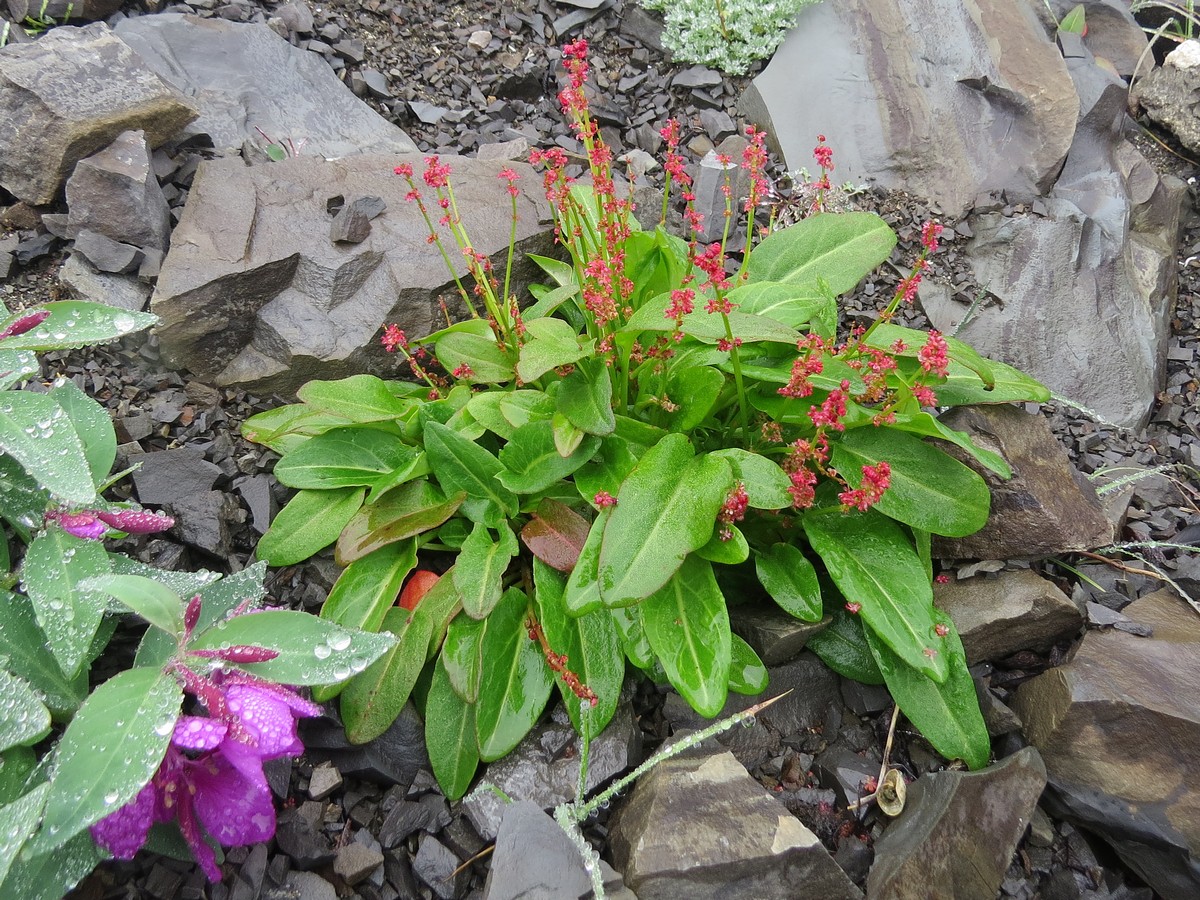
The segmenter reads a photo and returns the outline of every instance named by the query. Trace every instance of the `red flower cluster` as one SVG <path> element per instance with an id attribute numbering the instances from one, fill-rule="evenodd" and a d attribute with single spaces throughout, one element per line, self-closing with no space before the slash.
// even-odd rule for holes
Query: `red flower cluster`
<path id="1" fill-rule="evenodd" d="M 865 511 L 880 500 L 890 483 L 890 465 L 885 461 L 881 461 L 874 466 L 868 465 L 862 466 L 862 481 L 859 488 L 844 491 L 839 494 L 839 500 L 845 509 L 856 508 L 861 511 Z"/>
<path id="2" fill-rule="evenodd" d="M 936 330 L 931 329 L 926 343 L 918 352 L 918 358 L 924 370 L 941 377 L 945 377 L 948 373 L 948 346 L 944 337 Z"/>
<path id="3" fill-rule="evenodd" d="M 716 520 L 721 524 L 717 535 L 721 541 L 728 541 L 733 537 L 732 524 L 744 520 L 749 498 L 744 483 L 739 482 L 726 498 Z"/>

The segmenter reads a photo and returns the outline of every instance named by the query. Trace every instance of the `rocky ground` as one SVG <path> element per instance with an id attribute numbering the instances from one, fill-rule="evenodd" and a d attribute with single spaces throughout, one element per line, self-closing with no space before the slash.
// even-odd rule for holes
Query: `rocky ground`
<path id="1" fill-rule="evenodd" d="M 553 98 L 560 41 L 584 35 L 590 40 L 597 92 L 592 102 L 610 143 L 621 150 L 658 151 L 657 125 L 670 115 L 684 121 L 685 142 L 697 159 L 740 125 L 735 104 L 746 82 L 668 60 L 655 21 L 627 0 L 570 3 L 518 0 L 501 9 L 487 2 L 352 0 L 310 6 L 196 0 L 184 9 L 240 21 L 274 20 L 296 42 L 320 53 L 360 96 L 407 132 L 421 150 L 464 154 L 513 153 L 561 141 L 567 133 Z M 406 714 L 382 740 L 364 749 L 346 746 L 334 721 L 307 730 L 308 756 L 273 773 L 284 810 L 275 844 L 229 852 L 224 883 L 210 887 L 191 865 L 151 854 L 102 868 L 73 892 L 78 898 L 365 898 L 482 896 L 497 815 L 483 803 L 448 805 L 428 772 L 419 722 Z M 130 539 L 122 550 L 164 568 L 242 569 L 286 492 L 270 477 L 274 456 L 239 437 L 240 422 L 283 399 L 214 387 L 162 365 L 153 338 L 87 352 L 46 356 L 46 374 L 67 374 L 109 407 L 118 426 L 122 464 L 142 462 L 142 469 L 116 489 L 149 505 L 167 504 L 185 525 L 167 537 Z M 804 690 L 753 728 L 733 730 L 721 742 L 821 839 L 853 881 L 863 886 L 883 817 L 872 809 L 858 816 L 845 810 L 878 771 L 891 715 L 885 694 L 846 683 L 804 656 L 773 669 L 773 687 L 803 686 Z M 1137 434 L 1115 429 L 1061 403 L 1041 409 L 1080 472 L 1109 479 L 1157 469 L 1119 493 L 1131 503 L 1121 541 L 1200 545 L 1200 414 L 1196 408 L 1200 297 L 1200 222 L 1191 211 L 1178 254 L 1179 289 L 1166 383 L 1149 425 Z M 1006 874 L 1001 896 L 1016 898 L 1151 897 L 1150 891 L 1101 843 L 1039 809 Z M 1090 600 L 1091 627 L 1111 627 L 1123 605 L 1169 579 L 1200 598 L 1200 568 L 1189 551 L 1152 546 L 1121 554 L 1034 564 L 1066 591 Z M 669 738 L 699 724 L 679 698 L 646 683 L 629 685 L 629 703 L 596 752 L 596 770 L 611 777 Z M 57 298 L 61 244 L 33 233 L 27 209 L 17 204 L 0 214 L 15 260 L 1 293 L 11 308 Z M 846 316 L 867 315 L 890 293 L 929 213 L 907 197 L 863 191 L 850 200 L 884 215 L 902 236 L 893 266 L 867 282 L 846 304 Z M 562 723 L 548 722 L 511 758 L 489 770 L 488 778 L 503 785 L 545 780 L 542 797 L 571 789 L 569 747 Z M 321 560 L 271 573 L 268 587 L 276 601 L 317 611 L 337 572 L 331 561 Z M 1068 655 L 1069 639 L 1040 654 L 1027 653 L 981 669 L 1002 701 L 1027 679 Z M 890 759 L 911 778 L 945 765 L 901 723 Z M 931 277 L 974 291 L 955 247 L 968 235 L 947 222 L 945 249 L 934 259 Z M 1190 179 L 1197 166 L 1169 151 L 1153 156 L 1158 167 Z M 609 856 L 607 810 L 588 830 L 588 837 Z M 526 864 L 562 865 L 549 850 L 527 853 Z"/>

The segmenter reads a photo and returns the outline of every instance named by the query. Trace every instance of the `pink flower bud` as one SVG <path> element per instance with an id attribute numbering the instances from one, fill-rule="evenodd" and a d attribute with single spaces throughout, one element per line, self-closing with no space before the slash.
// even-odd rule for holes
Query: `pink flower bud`
<path id="1" fill-rule="evenodd" d="M 197 594 L 190 599 L 186 608 L 184 617 L 185 635 L 190 635 L 198 622 L 202 605 L 201 597 Z"/>
<path id="2" fill-rule="evenodd" d="M 44 518 L 45 522 L 56 522 L 66 532 L 80 538 L 88 540 L 96 540 L 104 536 L 107 530 L 107 526 L 97 518 L 93 511 L 86 510 L 75 513 L 68 513 L 52 510 L 45 513 Z"/>
<path id="3" fill-rule="evenodd" d="M 101 511 L 96 513 L 96 517 L 113 528 L 132 534 L 149 534 L 164 531 L 170 528 L 175 524 L 175 520 L 170 515 L 143 510 L 132 510 L 125 509 L 114 512 Z"/>
<path id="4" fill-rule="evenodd" d="M 47 310 L 38 310 L 22 316 L 13 322 L 0 332 L 0 340 L 26 333 L 39 325 L 48 318 L 51 313 Z"/>

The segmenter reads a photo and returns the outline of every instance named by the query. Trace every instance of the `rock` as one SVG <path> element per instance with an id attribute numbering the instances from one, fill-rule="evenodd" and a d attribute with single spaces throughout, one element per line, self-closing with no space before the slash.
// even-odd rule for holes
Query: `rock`
<path id="1" fill-rule="evenodd" d="M 0 127 L 0 185 L 22 200 L 38 205 L 52 202 L 77 161 L 109 145 L 123 131 L 142 129 L 152 147 L 172 137 L 197 114 L 182 95 L 165 83 L 105 25 L 97 23 L 82 27 L 64 26 L 51 29 L 34 43 L 10 45 L 0 49 Z"/>
<path id="2" fill-rule="evenodd" d="M 442 316 L 438 299 L 444 296 L 457 316 L 464 313 L 440 255 L 428 245 L 420 212 L 404 199 L 409 187 L 391 170 L 406 160 L 419 170 L 425 165 L 420 156 L 356 156 L 333 162 L 303 158 L 248 168 L 235 159 L 201 162 L 150 305 L 161 320 L 158 333 L 164 360 L 218 385 L 239 384 L 257 391 L 288 393 L 312 378 L 338 378 L 365 371 L 394 376 L 397 361 L 378 342 L 382 325 L 394 322 L 414 337 L 433 331 Z M 511 199 L 496 172 L 508 165 L 522 173 L 513 289 L 538 276 L 524 254 L 549 252 L 553 236 L 543 222 L 550 215 L 536 175 L 525 164 L 489 162 L 451 158 L 458 206 L 476 249 L 494 258 L 500 272 L 509 241 Z M 380 196 L 388 210 L 372 222 L 371 234 L 360 244 L 330 244 L 326 199 L 336 196 Z"/>
<path id="3" fill-rule="evenodd" d="M 335 856 L 330 840 L 323 831 L 324 803 L 307 800 L 298 807 L 283 810 L 278 816 L 275 840 L 279 850 L 291 857 L 294 868 L 305 870 L 319 867 L 333 860 Z"/>
<path id="4" fill-rule="evenodd" d="M 358 777 L 378 783 L 409 786 L 417 775 L 430 767 L 424 737 L 424 723 L 410 702 L 384 734 L 365 745 L 353 745 L 348 742 L 343 724 L 330 714 L 317 718 L 300 720 L 299 727 L 307 758 L 315 762 L 332 761 L 344 777 Z"/>
<path id="5" fill-rule="evenodd" d="M 490 43 L 493 37 L 492 32 L 484 29 L 473 31 L 467 40 L 467 44 L 472 50 L 481 51 L 485 50 Z"/>
<path id="6" fill-rule="evenodd" d="M 528 157 L 530 146 L 528 139 L 521 137 L 510 140 L 481 145 L 477 152 L 477 159 L 482 160 L 522 160 Z"/>
<path id="7" fill-rule="evenodd" d="M 324 800 L 344 783 L 340 772 L 333 765 L 323 764 L 313 769 L 308 788 L 308 795 L 313 800 Z"/>
<path id="8" fill-rule="evenodd" d="M 461 863 L 458 857 L 431 835 L 424 835 L 412 864 L 413 873 L 426 884 L 440 900 L 452 900 L 462 895 L 466 880 L 464 872 L 455 873 Z"/>
<path id="9" fill-rule="evenodd" d="M 1098 59 L 1107 60 L 1121 77 L 1130 78 L 1140 62 L 1142 67 L 1139 71 L 1143 74 L 1153 67 L 1153 54 L 1144 54 L 1148 41 L 1148 37 L 1130 11 L 1130 6 L 1122 0 L 1086 0 L 1083 4 L 1087 26 L 1083 41 L 1087 49 Z M 1051 0 L 1051 6 L 1056 17 L 1060 19 L 1077 4 L 1077 0 Z"/>
<path id="10" fill-rule="evenodd" d="M 240 508 L 229 495 L 219 491 L 206 491 L 197 493 L 193 492 L 180 494 L 168 504 L 171 514 L 177 519 L 174 531 L 182 542 L 222 558 L 227 558 L 233 549 L 228 524 Z"/>
<path id="11" fill-rule="evenodd" d="M 339 848 L 333 866 L 334 872 L 350 886 L 354 886 L 365 879 L 385 861 L 381 852 L 356 841 L 352 841 Z"/>
<path id="12" fill-rule="evenodd" d="M 360 79 L 365 88 L 373 95 L 380 98 L 388 98 L 392 96 L 386 76 L 377 70 L 369 68 L 365 68 L 355 73 L 355 77 Z"/>
<path id="13" fill-rule="evenodd" d="M 992 0 L 849 0 L 804 7 L 786 41 L 741 98 L 742 113 L 771 136 L 789 168 L 812 167 L 812 150 L 819 132 L 826 134 L 835 152 L 836 177 L 908 191 L 956 217 L 1002 190 L 1009 203 L 1037 197 L 1053 184 L 1071 143 L 1080 102 L 1061 56 L 1028 4 Z"/>
<path id="14" fill-rule="evenodd" d="M 875 845 L 876 856 L 867 881 L 867 894 L 874 900 L 955 900 L 960 898 L 996 896 L 1019 839 L 1024 835 L 1046 782 L 1046 769 L 1036 750 L 1025 748 L 1001 762 L 974 773 L 947 771 L 924 774 L 909 786 L 904 812 L 889 825 Z"/>
<path id="15" fill-rule="evenodd" d="M 1138 599 L 1123 610 L 1132 619 L 1155 630 L 1151 639 L 1115 631 L 1087 631 L 1072 661 L 1022 684 L 1015 693 L 1014 711 L 1023 719 L 1025 736 L 1044 758 L 1050 785 L 1046 800 L 1050 811 L 1104 838 L 1140 877 L 1166 900 L 1182 900 L 1200 895 L 1200 863 L 1195 850 L 1200 846 L 1200 792 L 1195 789 L 1195 773 L 1200 765 L 1200 672 L 1195 663 L 1200 647 L 1200 621 L 1171 591 L 1164 589 Z"/>
<path id="16" fill-rule="evenodd" d="M 707 898 L 753 897 L 759 900 L 794 898 L 799 884 L 807 896 L 827 898 L 859 898 L 861 894 L 812 833 L 764 790 L 728 752 L 715 755 L 675 757 L 656 766 L 640 780 L 610 821 L 610 844 L 615 867 L 623 873 L 626 884 L 643 900 L 703 900 Z"/>
<path id="17" fill-rule="evenodd" d="M 77 231 L 89 229 L 115 241 L 165 252 L 169 240 L 171 221 L 167 202 L 151 167 L 149 148 L 142 130 L 122 132 L 105 150 L 79 161 L 66 184 L 66 194 L 69 210 L 67 228 Z"/>
<path id="18" fill-rule="evenodd" d="M 100 272 L 78 253 L 72 253 L 58 272 L 58 279 L 70 292 L 75 299 L 90 301 L 132 311 L 142 311 L 150 298 L 151 288 L 134 278 Z"/>
<path id="19" fill-rule="evenodd" d="M 190 495 L 203 494 L 210 491 L 216 479 L 221 473 L 217 466 L 205 460 L 203 451 L 187 447 L 148 453 L 140 458 L 141 468 L 132 474 L 139 501 L 144 505 L 159 505 L 173 502 Z"/>
<path id="20" fill-rule="evenodd" d="M 75 251 L 101 273 L 124 274 L 136 271 L 142 262 L 142 253 L 137 247 L 111 239 L 94 231 L 80 231 L 75 241 Z"/>
<path id="21" fill-rule="evenodd" d="M 700 240 L 705 242 L 719 240 L 725 228 L 725 212 L 727 201 L 732 204 L 731 208 L 735 217 L 748 193 L 750 184 L 748 172 L 741 167 L 739 158 L 733 157 L 728 165 L 721 164 L 716 150 L 711 150 L 703 157 L 694 175 L 695 210 L 703 216 L 702 230 L 696 234 Z M 724 193 L 727 183 L 732 193 L 728 201 Z"/>
<path id="22" fill-rule="evenodd" d="M 445 807 L 445 800 L 435 795 L 428 795 L 419 801 L 401 800 L 393 807 L 380 827 L 378 834 L 381 845 L 389 848 L 397 846 L 411 834 L 419 830 L 435 834 L 448 824 L 450 817 Z M 441 806 L 423 801 L 432 796 L 436 800 L 441 800 Z"/>
<path id="23" fill-rule="evenodd" d="M 995 577 L 978 577 L 934 585 L 934 604 L 949 614 L 962 638 L 968 664 L 1001 660 L 1021 650 L 1045 653 L 1059 640 L 1074 634 L 1083 626 L 1083 617 L 1077 605 L 1051 582 L 1030 570 L 1023 569 L 999 572 Z"/>
<path id="24" fill-rule="evenodd" d="M 252 526 L 258 534 L 265 534 L 276 510 L 271 490 L 271 478 L 265 475 L 253 475 L 236 479 L 231 485 L 241 496 L 252 517 Z"/>
<path id="25" fill-rule="evenodd" d="M 828 616 L 816 623 L 799 620 L 771 605 L 739 606 L 730 610 L 730 621 L 733 631 L 746 641 L 766 665 L 775 666 L 789 661 L 799 654 L 811 637 L 826 628 L 831 620 Z"/>
<path id="26" fill-rule="evenodd" d="M 872 747 L 862 756 L 839 742 L 828 747 L 814 759 L 812 770 L 821 788 L 834 791 L 837 796 L 837 806 L 844 807 L 856 802 L 871 792 L 866 789 L 867 782 L 878 779 L 882 761 Z"/>
<path id="27" fill-rule="evenodd" d="M 12 254 L 20 265 L 26 265 L 49 254 L 57 240 L 51 233 L 23 235 L 17 243 Z"/>
<path id="28" fill-rule="evenodd" d="M 1014 407 L 997 405 L 957 408 L 942 416 L 942 421 L 951 428 L 968 433 L 977 443 L 1002 455 L 1014 471 L 1013 478 L 1004 482 L 989 471 L 980 471 L 992 492 L 991 514 L 983 530 L 958 540 L 934 536 L 934 557 L 962 559 L 992 559 L 1035 558 L 1092 549 L 1112 543 L 1112 528 L 1090 483 L 1077 473 L 1043 417 L 1028 414 Z M 946 445 L 943 449 L 970 465 L 974 462 L 955 447 Z"/>
<path id="29" fill-rule="evenodd" d="M 402 153 L 416 150 L 408 136 L 356 99 L 320 57 L 292 46 L 264 25 L 244 24 L 168 13 L 123 19 L 115 30 L 162 78 L 198 101 L 201 115 L 184 133 L 209 135 L 217 151 L 237 151 L 247 140 L 257 144 L 278 140 L 306 141 L 305 154 L 329 158 L 366 153 Z"/>
<path id="30" fill-rule="evenodd" d="M 335 216 L 330 227 L 330 239 L 334 242 L 362 243 L 371 233 L 371 220 L 382 214 L 386 209 L 386 205 L 380 197 L 372 197 L 360 197 L 344 205 Z"/>
<path id="31" fill-rule="evenodd" d="M 290 895 L 299 900 L 337 900 L 338 895 L 333 885 L 314 872 L 301 871 L 287 873 L 287 883 L 297 893 Z"/>
<path id="32" fill-rule="evenodd" d="M 561 827 L 538 806 L 528 801 L 517 801 L 505 807 L 496 842 L 483 900 L 556 900 L 586 896 L 591 890 L 591 880 L 578 850 Z"/>
<path id="33" fill-rule="evenodd" d="M 563 714 L 560 721 L 550 721 L 534 729 L 510 754 L 488 765 L 484 779 L 497 787 L 513 800 L 528 800 L 546 810 L 574 798 L 579 777 L 579 738 Z M 587 788 L 589 792 L 640 760 L 641 734 L 634 721 L 632 707 L 626 702 L 622 702 L 604 731 L 590 742 Z M 489 792 L 477 792 L 463 801 L 463 810 L 482 838 L 490 840 L 496 837 L 504 811 L 503 800 Z"/>
<path id="34" fill-rule="evenodd" d="M 1200 86 L 1200 67 L 1195 64 L 1200 48 L 1200 42 L 1193 39 L 1182 43 L 1166 56 L 1163 64 L 1135 82 L 1131 89 L 1131 101 L 1137 105 L 1149 119 L 1172 132 L 1187 149 L 1193 152 L 1200 151 L 1200 120 L 1195 116 L 1193 95 Z"/>

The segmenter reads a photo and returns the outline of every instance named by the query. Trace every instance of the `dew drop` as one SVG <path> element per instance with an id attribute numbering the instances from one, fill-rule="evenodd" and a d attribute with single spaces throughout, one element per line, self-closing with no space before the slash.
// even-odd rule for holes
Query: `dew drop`
<path id="1" fill-rule="evenodd" d="M 335 651 L 344 651 L 350 646 L 352 638 L 350 634 L 346 633 L 339 633 L 330 637 L 328 641 L 331 648 Z"/>
<path id="2" fill-rule="evenodd" d="M 326 644 L 319 644 L 314 647 L 313 652 L 317 659 L 323 660 L 329 658 L 333 650 Z"/>

